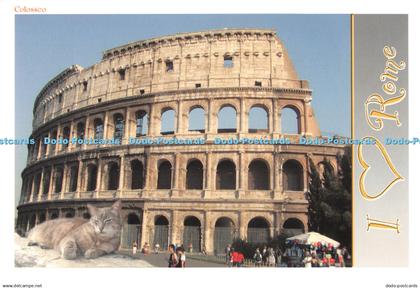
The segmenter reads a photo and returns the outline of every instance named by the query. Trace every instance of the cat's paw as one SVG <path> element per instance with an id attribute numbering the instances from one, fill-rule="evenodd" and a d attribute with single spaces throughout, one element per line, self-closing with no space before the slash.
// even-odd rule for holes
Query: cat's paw
<path id="1" fill-rule="evenodd" d="M 100 256 L 100 254 L 98 250 L 91 248 L 93 249 L 89 249 L 85 252 L 84 257 L 88 259 L 98 258 L 96 257 Z"/>
<path id="2" fill-rule="evenodd" d="M 62 250 L 62 256 L 64 259 L 71 260 L 77 258 L 77 246 L 75 242 L 69 241 L 64 246 Z"/>

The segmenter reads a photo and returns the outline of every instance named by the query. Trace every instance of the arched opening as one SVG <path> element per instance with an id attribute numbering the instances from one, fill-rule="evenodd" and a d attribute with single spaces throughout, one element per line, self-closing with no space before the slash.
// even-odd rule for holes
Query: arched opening
<path id="1" fill-rule="evenodd" d="M 220 254 L 224 254 L 226 249 L 227 245 L 232 244 L 234 239 L 235 234 L 234 236 L 235 229 L 233 221 L 230 218 L 226 217 L 222 217 L 218 219 L 217 220 L 215 224 L 214 241 L 214 251 L 216 255 Z"/>
<path id="2" fill-rule="evenodd" d="M 154 223 L 155 228 L 154 231 L 154 239 L 153 243 L 154 245 L 158 244 L 161 250 L 165 251 L 168 249 L 169 235 L 169 223 L 168 219 L 164 216 L 162 215 L 158 215 L 160 216 L 156 216 Z"/>
<path id="3" fill-rule="evenodd" d="M 89 212 L 84 212 L 82 216 L 84 218 L 82 219 L 87 219 L 87 220 L 91 218 L 91 216 Z"/>
<path id="4" fill-rule="evenodd" d="M 121 246 L 127 248 L 131 248 L 134 242 L 135 243 L 136 243 L 138 248 L 140 244 L 141 234 L 141 220 L 137 214 L 133 212 L 132 212 L 127 215 L 127 219 L 126 223 L 124 223 L 123 227 L 121 243 Z"/>
<path id="5" fill-rule="evenodd" d="M 137 160 L 133 160 L 130 162 L 131 166 L 131 189 L 143 189 L 144 187 L 144 171 L 142 162 L 136 159 Z"/>
<path id="6" fill-rule="evenodd" d="M 300 115 L 299 110 L 293 107 L 291 107 L 287 106 L 281 110 L 281 133 L 286 134 L 300 134 L 301 129 L 300 124 Z"/>
<path id="7" fill-rule="evenodd" d="M 35 177 L 34 178 L 34 190 L 33 195 L 34 193 L 33 197 L 35 201 L 39 193 L 41 181 L 41 173 L 37 173 Z"/>
<path id="8" fill-rule="evenodd" d="M 251 133 L 255 133 L 268 132 L 268 115 L 267 110 L 262 107 L 258 106 L 254 106 L 250 109 L 249 113 L 248 122 L 248 132 Z"/>
<path id="9" fill-rule="evenodd" d="M 56 212 L 52 212 L 50 216 L 50 218 L 51 220 L 56 219 L 59 217 L 58 213 Z"/>
<path id="10" fill-rule="evenodd" d="M 148 119 L 147 114 L 145 111 L 141 110 L 136 112 L 136 137 L 138 137 L 146 135 L 148 132 Z"/>
<path id="11" fill-rule="evenodd" d="M 87 187 L 87 191 L 94 191 L 96 190 L 97 172 L 97 166 L 94 164 L 89 164 L 87 168 L 88 176 Z"/>
<path id="12" fill-rule="evenodd" d="M 218 115 L 218 133 L 235 133 L 237 130 L 236 123 L 237 113 L 234 107 L 230 106 L 224 106 L 219 110 Z"/>
<path id="13" fill-rule="evenodd" d="M 157 189 L 171 189 L 172 185 L 172 166 L 170 162 L 168 161 L 164 161 L 159 165 L 158 170 L 158 178 Z"/>
<path id="14" fill-rule="evenodd" d="M 188 131 L 193 131 L 203 133 L 205 132 L 205 110 L 201 107 L 196 107 L 191 110 L 189 114 L 189 122 Z"/>
<path id="15" fill-rule="evenodd" d="M 35 228 L 36 222 L 36 216 L 34 215 L 32 215 L 29 221 L 29 230 L 33 228 L 34 226 Z"/>
<path id="16" fill-rule="evenodd" d="M 117 190 L 119 186 L 119 176 L 120 172 L 119 165 L 115 162 L 111 162 L 109 163 L 108 164 L 108 190 Z"/>
<path id="17" fill-rule="evenodd" d="M 196 217 L 192 216 L 189 216 L 185 218 L 184 223 L 183 244 L 186 249 L 190 252 L 200 252 L 201 250 L 201 224 L 200 220 Z"/>
<path id="18" fill-rule="evenodd" d="M 43 195 L 48 195 L 49 191 L 50 182 L 51 174 L 51 170 L 50 168 L 46 168 L 44 171 L 43 178 Z"/>
<path id="19" fill-rule="evenodd" d="M 283 165 L 283 189 L 287 191 L 303 191 L 303 170 L 301 165 L 298 161 L 294 160 L 287 160 Z"/>
<path id="20" fill-rule="evenodd" d="M 68 149 L 67 148 L 69 144 L 70 132 L 70 128 L 67 126 L 66 125 L 63 129 L 62 136 L 63 139 L 62 150 Z"/>
<path id="21" fill-rule="evenodd" d="M 75 211 L 73 210 L 69 210 L 65 212 L 65 218 L 73 218 L 75 215 Z"/>
<path id="22" fill-rule="evenodd" d="M 94 138 L 98 140 L 104 138 L 104 127 L 102 119 L 98 118 L 95 118 L 94 121 Z"/>
<path id="23" fill-rule="evenodd" d="M 82 139 L 83 141 L 85 134 L 84 136 L 85 132 L 85 124 L 84 122 L 81 122 L 77 123 L 76 129 L 76 133 L 78 140 L 76 145 L 79 146 L 81 145 L 81 142 L 79 142 L 79 139 Z"/>
<path id="24" fill-rule="evenodd" d="M 167 135 L 174 134 L 175 130 L 175 111 L 172 109 L 169 108 L 165 110 L 164 109 L 161 115 L 161 135 Z"/>
<path id="25" fill-rule="evenodd" d="M 304 225 L 301 220 L 300 220 L 296 218 L 290 218 L 286 220 L 283 225 L 283 230 L 286 235 L 290 237 L 293 236 L 301 234 L 305 232 Z"/>
<path id="26" fill-rule="evenodd" d="M 45 213 L 41 213 L 40 215 L 39 213 L 38 219 L 38 223 L 40 224 L 46 221 L 46 215 Z"/>
<path id="27" fill-rule="evenodd" d="M 192 160 L 187 166 L 186 185 L 186 189 L 203 189 L 203 167 L 202 163 L 198 160 Z"/>
<path id="28" fill-rule="evenodd" d="M 54 192 L 56 193 L 60 193 L 62 191 L 63 173 L 63 168 L 61 167 L 57 167 L 55 171 L 55 175 Z"/>
<path id="29" fill-rule="evenodd" d="M 75 192 L 77 189 L 78 176 L 78 172 L 79 168 L 77 163 L 76 165 L 71 166 L 70 171 L 70 179 L 69 188 L 69 192 Z"/>
<path id="30" fill-rule="evenodd" d="M 234 163 L 232 161 L 228 160 L 224 160 L 220 162 L 219 163 L 217 167 L 216 180 L 216 190 L 232 190 L 236 189 L 236 167 Z"/>
<path id="31" fill-rule="evenodd" d="M 270 173 L 268 165 L 263 161 L 261 160 L 254 160 L 249 164 L 248 171 L 248 189 L 251 190 L 269 190 L 270 188 Z"/>
<path id="32" fill-rule="evenodd" d="M 119 140 L 120 144 L 121 143 L 124 133 L 124 118 L 122 114 L 118 113 L 116 114 L 114 114 L 114 139 Z"/>
<path id="33" fill-rule="evenodd" d="M 248 224 L 247 239 L 249 243 L 257 244 L 260 243 L 267 243 L 270 239 L 270 235 L 269 224 L 268 222 L 265 218 L 261 217 L 254 217 Z"/>

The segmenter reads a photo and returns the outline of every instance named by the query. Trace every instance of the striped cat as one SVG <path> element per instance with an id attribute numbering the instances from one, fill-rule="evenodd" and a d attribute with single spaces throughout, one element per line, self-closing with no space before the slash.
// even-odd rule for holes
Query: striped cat
<path id="1" fill-rule="evenodd" d="M 119 248 L 122 224 L 121 215 L 121 200 L 117 200 L 111 207 L 99 208 L 89 204 L 87 205 L 91 218 L 88 220 L 81 218 L 63 218 L 46 221 L 30 230 L 28 236 L 29 240 L 28 245 L 37 245 L 45 249 L 54 249 L 60 252 L 62 258 L 67 259 L 74 259 L 82 254 L 85 258 L 96 258 L 100 256 L 114 252 Z"/>

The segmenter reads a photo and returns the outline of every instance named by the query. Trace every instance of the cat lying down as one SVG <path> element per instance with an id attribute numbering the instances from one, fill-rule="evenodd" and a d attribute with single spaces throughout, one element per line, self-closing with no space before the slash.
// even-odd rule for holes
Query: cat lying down
<path id="1" fill-rule="evenodd" d="M 87 204 L 88 210 L 91 216 L 89 220 L 81 218 L 63 218 L 46 221 L 30 230 L 28 236 L 29 241 L 28 246 L 37 245 L 45 249 L 54 249 L 58 251 L 63 259 L 74 259 L 82 254 L 85 258 L 96 258 L 100 256 L 114 252 L 119 248 L 122 224 L 121 215 L 121 200 L 117 200 L 111 207 L 100 208 Z"/>

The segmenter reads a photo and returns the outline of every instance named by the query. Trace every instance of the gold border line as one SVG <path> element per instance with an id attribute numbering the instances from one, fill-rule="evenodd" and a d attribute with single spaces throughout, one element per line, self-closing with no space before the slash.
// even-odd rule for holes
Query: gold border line
<path id="1" fill-rule="evenodd" d="M 350 31 L 351 37 L 351 137 L 353 140 L 355 136 L 354 127 L 354 28 L 355 14 L 351 14 L 351 33 Z M 352 170 L 352 226 L 352 267 L 355 267 L 355 224 L 355 203 L 354 182 L 354 171 L 355 167 L 354 164 L 355 163 L 354 158 L 354 145 L 351 146 Z"/>

